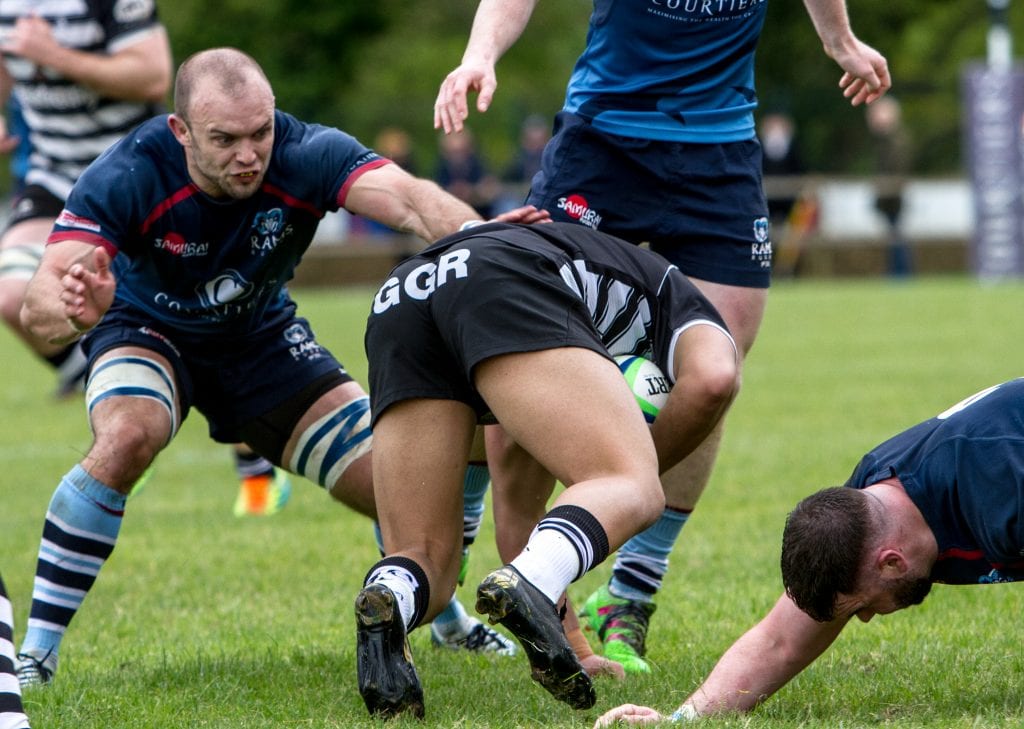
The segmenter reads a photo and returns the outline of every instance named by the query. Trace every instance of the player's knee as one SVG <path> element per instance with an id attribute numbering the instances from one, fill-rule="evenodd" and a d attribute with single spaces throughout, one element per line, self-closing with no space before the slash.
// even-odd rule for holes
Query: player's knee
<path id="1" fill-rule="evenodd" d="M 129 355 L 111 357 L 96 364 L 90 374 L 86 387 L 86 403 L 95 439 L 109 438 L 124 452 L 126 461 L 144 462 L 143 468 L 149 464 L 157 452 L 169 443 L 177 431 L 179 423 L 176 401 L 176 387 L 173 377 L 161 363 L 146 357 Z M 145 401 L 147 417 L 140 417 L 140 407 L 108 407 L 115 402 L 127 403 Z"/>
<path id="2" fill-rule="evenodd" d="M 103 420 L 102 424 L 94 423 L 94 453 L 115 454 L 118 462 L 118 471 L 124 475 L 127 482 L 132 483 L 151 464 L 166 441 L 166 435 L 161 428 L 158 432 L 148 423 L 139 418 L 136 413 L 114 411 Z M 111 457 L 105 454 L 104 458 Z"/>

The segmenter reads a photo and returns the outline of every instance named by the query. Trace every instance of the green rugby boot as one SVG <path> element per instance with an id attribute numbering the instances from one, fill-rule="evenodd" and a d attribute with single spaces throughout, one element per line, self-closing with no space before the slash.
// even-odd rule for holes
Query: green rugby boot
<path id="1" fill-rule="evenodd" d="M 578 615 L 586 627 L 596 632 L 604 648 L 604 657 L 621 664 L 627 673 L 648 673 L 652 670 L 644 658 L 646 651 L 645 642 L 650 619 L 656 609 L 656 604 L 618 598 L 611 594 L 606 583 L 588 597 Z"/>

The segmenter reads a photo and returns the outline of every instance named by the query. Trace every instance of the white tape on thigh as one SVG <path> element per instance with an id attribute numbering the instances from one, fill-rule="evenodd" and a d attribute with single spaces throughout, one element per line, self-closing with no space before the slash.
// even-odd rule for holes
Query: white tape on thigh
<path id="1" fill-rule="evenodd" d="M 0 279 L 30 280 L 38 268 L 44 251 L 44 243 L 28 244 L 13 246 L 0 250 Z"/>
<path id="2" fill-rule="evenodd" d="M 346 469 L 357 459 L 369 451 L 372 443 L 370 424 L 369 397 L 362 397 L 334 410 L 318 420 L 302 433 L 289 465 L 291 470 L 330 490 Z"/>
<path id="3" fill-rule="evenodd" d="M 168 414 L 170 429 L 168 444 L 175 435 L 179 426 L 175 405 L 176 396 L 173 378 L 162 365 L 153 360 L 138 356 L 118 356 L 104 361 L 95 367 L 91 373 L 86 388 L 86 402 L 89 415 L 98 403 L 110 397 L 135 397 L 148 398 L 162 405 Z"/>

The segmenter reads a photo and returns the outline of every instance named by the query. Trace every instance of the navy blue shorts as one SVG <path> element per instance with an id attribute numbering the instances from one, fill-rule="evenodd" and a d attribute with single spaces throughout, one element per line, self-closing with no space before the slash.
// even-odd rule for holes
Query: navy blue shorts
<path id="1" fill-rule="evenodd" d="M 573 114 L 560 112 L 556 118 L 555 135 L 544 150 L 542 169 L 534 178 L 526 202 L 548 210 L 554 220 L 580 223 L 638 244 L 645 242 L 689 276 L 726 285 L 765 288 L 770 284 L 772 255 L 768 229 L 767 204 L 762 187 L 762 150 L 757 140 L 719 144 L 703 144 L 668 142 L 625 137 L 602 132 Z"/>
<path id="2" fill-rule="evenodd" d="M 161 323 L 135 310 L 114 306 L 82 341 L 91 366 L 104 351 L 125 346 L 137 346 L 155 351 L 167 358 L 173 367 L 182 407 L 181 422 L 193 405 L 208 419 L 210 436 L 221 443 L 245 442 L 246 427 L 298 397 L 306 398 L 306 406 L 286 407 L 294 423 L 279 423 L 280 436 L 287 438 L 298 419 L 319 395 L 334 386 L 353 379 L 331 353 L 317 342 L 308 322 L 301 317 L 285 316 L 273 325 L 241 337 L 221 337 L 169 332 Z"/>

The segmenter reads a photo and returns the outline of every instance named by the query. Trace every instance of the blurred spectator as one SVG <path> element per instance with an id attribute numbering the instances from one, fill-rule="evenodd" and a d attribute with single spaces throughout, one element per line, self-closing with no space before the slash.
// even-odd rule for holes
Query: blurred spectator
<path id="1" fill-rule="evenodd" d="M 543 150 L 551 135 L 551 126 L 544 116 L 532 115 L 524 120 L 521 126 L 517 149 L 514 157 L 502 176 L 503 190 L 495 205 L 495 214 L 521 206 L 534 176 L 540 169 Z"/>
<path id="2" fill-rule="evenodd" d="M 875 154 L 875 206 L 885 219 L 888 237 L 887 246 L 889 275 L 900 277 L 910 275 L 913 271 L 912 255 L 901 228 L 901 215 L 905 180 L 910 168 L 911 150 L 909 137 L 902 123 L 901 105 L 893 96 L 885 96 L 868 105 L 866 109 L 866 121 L 874 144 Z"/>
<path id="3" fill-rule="evenodd" d="M 816 227 L 818 216 L 818 206 L 812 190 L 803 184 L 802 176 L 807 174 L 796 143 L 795 120 L 783 111 L 764 114 L 759 125 L 758 134 L 763 154 L 763 168 L 770 223 L 770 233 L 773 246 L 773 261 L 774 275 L 783 277 L 796 275 L 806 240 Z"/>
<path id="4" fill-rule="evenodd" d="M 385 127 L 379 132 L 374 141 L 373 148 L 379 154 L 393 161 L 411 174 L 417 175 L 417 166 L 415 162 L 411 137 L 404 129 L 397 127 Z"/>
<path id="5" fill-rule="evenodd" d="M 500 181 L 488 171 L 476 147 L 474 139 L 467 128 L 460 132 L 441 136 L 439 146 L 440 154 L 435 175 L 435 181 L 448 192 L 469 204 L 485 219 L 492 217 L 494 205 L 500 192 Z"/>
<path id="6" fill-rule="evenodd" d="M 795 123 L 792 117 L 783 112 L 774 112 L 763 115 L 758 131 L 763 153 L 763 171 L 765 178 L 776 178 L 775 182 L 779 183 L 775 189 L 770 183 L 774 180 L 766 180 L 766 188 L 771 225 L 781 224 L 788 216 L 797 198 L 797 189 L 793 181 L 783 178 L 801 175 L 806 172 L 795 141 Z"/>
<path id="7" fill-rule="evenodd" d="M 396 163 L 406 171 L 414 175 L 418 174 L 413 152 L 413 144 L 410 135 L 401 127 L 389 126 L 381 129 L 376 136 L 372 146 L 373 150 L 382 156 Z M 399 235 L 396 231 L 379 222 L 358 215 L 350 215 L 345 233 L 356 238 L 365 237 L 373 237 L 384 238 Z"/>

